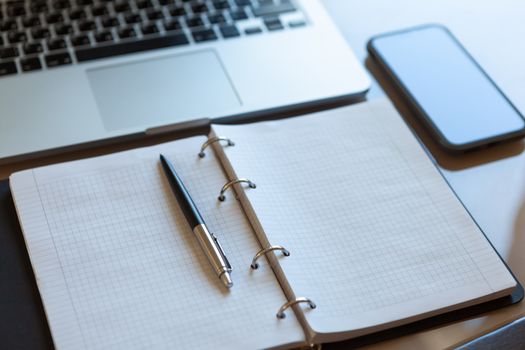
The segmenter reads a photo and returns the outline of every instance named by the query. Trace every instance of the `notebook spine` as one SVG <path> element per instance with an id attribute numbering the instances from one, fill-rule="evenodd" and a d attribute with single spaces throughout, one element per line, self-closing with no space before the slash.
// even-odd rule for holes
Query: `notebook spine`
<path id="1" fill-rule="evenodd" d="M 267 247 L 260 249 L 253 257 L 250 267 L 254 270 L 258 269 L 259 265 L 257 261 L 263 256 L 265 256 L 269 253 L 275 251 L 281 251 L 284 257 L 290 256 L 290 251 L 280 245 L 271 245 Z M 286 317 L 285 311 L 296 304 L 305 303 L 312 309 L 316 309 L 316 304 L 311 299 L 304 297 L 298 297 L 283 304 L 279 309 L 276 315 L 277 318 L 282 319 Z M 200 151 L 197 155 L 201 158 L 204 158 L 206 154 L 205 151 L 209 146 L 217 142 L 225 142 L 223 147 L 236 145 L 231 139 L 223 136 L 210 137 L 210 138 L 202 144 Z M 246 183 L 248 187 L 254 189 L 256 188 L 256 184 L 247 178 L 238 178 L 227 182 L 221 189 L 218 198 L 219 201 L 226 201 L 225 192 L 233 186 L 233 185 L 241 183 Z"/>

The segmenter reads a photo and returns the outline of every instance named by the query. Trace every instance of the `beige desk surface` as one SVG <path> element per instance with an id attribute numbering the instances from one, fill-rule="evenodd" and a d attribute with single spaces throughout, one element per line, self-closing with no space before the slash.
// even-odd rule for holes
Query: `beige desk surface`
<path id="1" fill-rule="evenodd" d="M 364 63 L 366 58 L 365 44 L 369 37 L 375 34 L 404 27 L 430 22 L 443 23 L 451 29 L 521 111 L 525 113 L 525 2 L 518 0 L 487 1 L 483 0 L 442 1 L 390 0 L 323 0 L 334 20 L 349 43 Z M 438 150 L 402 106 L 398 99 L 371 64 L 366 65 L 384 89 L 374 80 L 368 99 L 384 97 L 386 92 L 396 103 L 401 113 L 413 127 L 441 166 L 444 175 L 500 253 L 509 264 L 519 280 L 525 283 L 525 154 L 523 141 L 500 146 L 466 155 L 453 157 Z M 439 349 L 458 345 L 525 315 L 525 302 L 498 310 L 470 320 L 381 343 L 370 347 L 370 349 Z M 71 159 L 82 158 L 124 149 L 148 142 L 134 142 L 125 144 L 0 166 L 0 179 L 7 178 L 13 171 Z"/>

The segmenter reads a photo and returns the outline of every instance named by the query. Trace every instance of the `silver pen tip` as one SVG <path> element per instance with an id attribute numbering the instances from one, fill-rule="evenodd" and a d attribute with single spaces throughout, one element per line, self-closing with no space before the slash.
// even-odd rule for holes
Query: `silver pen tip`
<path id="1" fill-rule="evenodd" d="M 226 272 L 222 274 L 220 278 L 223 283 L 227 288 L 231 288 L 233 285 L 233 283 L 229 273 L 227 272 Z"/>

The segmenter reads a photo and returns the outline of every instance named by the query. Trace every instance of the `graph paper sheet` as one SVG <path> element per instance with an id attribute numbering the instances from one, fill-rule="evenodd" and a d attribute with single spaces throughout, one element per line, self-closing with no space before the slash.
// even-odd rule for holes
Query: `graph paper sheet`
<path id="1" fill-rule="evenodd" d="M 266 348 L 278 345 L 304 342 L 304 332 L 292 313 L 285 323 L 275 318 L 275 312 L 286 299 L 271 270 L 263 266 L 254 273 L 249 267 L 252 257 L 260 248 L 241 209 L 235 201 L 218 204 L 217 195 L 225 181 L 220 166 L 211 151 L 205 159 L 198 159 L 197 153 L 205 137 L 197 137 L 153 147 L 21 172 L 11 176 L 11 186 L 29 253 L 55 344 L 58 349 L 127 349 Z M 233 267 L 233 288 L 228 292 L 214 274 L 178 206 L 160 166 L 159 156 L 161 152 L 171 160 L 184 181 L 211 230 L 217 234 Z"/>
<path id="2" fill-rule="evenodd" d="M 292 255 L 279 260 L 296 296 L 310 297 L 317 305 L 316 309 L 302 308 L 318 341 L 334 340 L 346 337 L 349 330 L 358 335 L 423 317 L 467 303 L 509 294 L 516 283 L 484 236 L 454 195 L 392 106 L 385 100 L 292 119 L 241 126 L 214 126 L 215 133 L 233 138 L 237 146 L 224 149 L 237 175 L 255 181 L 257 189 L 244 189 L 270 242 L 285 246 Z"/>

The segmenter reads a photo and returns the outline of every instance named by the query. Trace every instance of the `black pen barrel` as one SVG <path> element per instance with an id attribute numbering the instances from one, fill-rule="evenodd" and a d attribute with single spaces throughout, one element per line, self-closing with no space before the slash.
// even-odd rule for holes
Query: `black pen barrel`
<path id="1" fill-rule="evenodd" d="M 192 229 L 197 226 L 205 223 L 190 195 L 179 176 L 176 172 L 172 164 L 162 155 L 160 155 L 160 160 L 169 183 L 172 190 L 176 198 L 179 205 Z"/>

